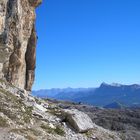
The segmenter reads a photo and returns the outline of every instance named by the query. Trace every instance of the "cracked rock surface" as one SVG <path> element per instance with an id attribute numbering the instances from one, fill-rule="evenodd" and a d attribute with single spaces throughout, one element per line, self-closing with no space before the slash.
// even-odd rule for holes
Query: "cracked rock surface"
<path id="1" fill-rule="evenodd" d="M 3 78 L 14 85 L 22 89 L 25 89 L 30 91 L 34 80 L 34 74 L 36 59 L 36 44 L 37 40 L 35 28 L 35 20 L 36 16 L 35 13 L 35 9 L 41 2 L 41 0 L 0 0 L 0 78 Z"/>

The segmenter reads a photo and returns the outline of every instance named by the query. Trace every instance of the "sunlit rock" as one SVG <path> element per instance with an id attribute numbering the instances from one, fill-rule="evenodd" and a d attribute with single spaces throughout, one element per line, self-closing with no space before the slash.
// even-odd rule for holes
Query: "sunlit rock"
<path id="1" fill-rule="evenodd" d="M 32 85 L 34 80 L 34 75 L 36 60 L 36 44 L 37 40 L 35 28 L 35 7 L 39 5 L 41 2 L 41 0 L 1 0 L 0 3 L 0 78 L 6 79 L 7 81 L 16 86 L 22 89 L 31 90 Z"/>

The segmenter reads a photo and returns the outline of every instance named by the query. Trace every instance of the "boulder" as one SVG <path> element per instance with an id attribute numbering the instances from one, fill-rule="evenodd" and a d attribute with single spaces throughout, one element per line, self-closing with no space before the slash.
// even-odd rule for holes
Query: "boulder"
<path id="1" fill-rule="evenodd" d="M 94 127 L 94 125 L 92 121 L 87 114 L 84 113 L 76 109 L 65 109 L 62 111 L 62 115 L 69 124 L 77 131 L 81 133 L 86 132 Z"/>

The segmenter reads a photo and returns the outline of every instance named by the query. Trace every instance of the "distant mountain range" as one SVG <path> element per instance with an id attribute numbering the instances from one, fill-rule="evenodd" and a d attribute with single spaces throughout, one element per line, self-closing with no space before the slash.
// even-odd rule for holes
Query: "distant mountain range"
<path id="1" fill-rule="evenodd" d="M 51 89 L 35 91 L 32 92 L 33 95 L 38 97 L 45 98 L 51 98 L 59 100 L 64 100 L 76 102 L 98 106 L 108 108 L 113 108 L 132 107 L 140 107 L 140 85 L 137 84 L 129 85 L 113 84 L 109 85 L 111 84 L 102 83 L 99 88 L 79 88 L 73 89 L 75 88 L 56 89 Z"/>

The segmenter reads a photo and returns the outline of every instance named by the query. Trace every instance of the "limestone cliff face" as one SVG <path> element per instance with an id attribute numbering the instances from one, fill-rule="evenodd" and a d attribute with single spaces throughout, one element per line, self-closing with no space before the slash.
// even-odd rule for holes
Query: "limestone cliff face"
<path id="1" fill-rule="evenodd" d="M 0 0 L 0 78 L 6 79 L 7 81 L 20 88 L 28 90 L 31 90 L 32 85 L 34 80 L 34 76 L 36 57 L 36 40 L 35 21 L 36 16 L 35 15 L 35 8 L 40 4 L 42 0 Z"/>

